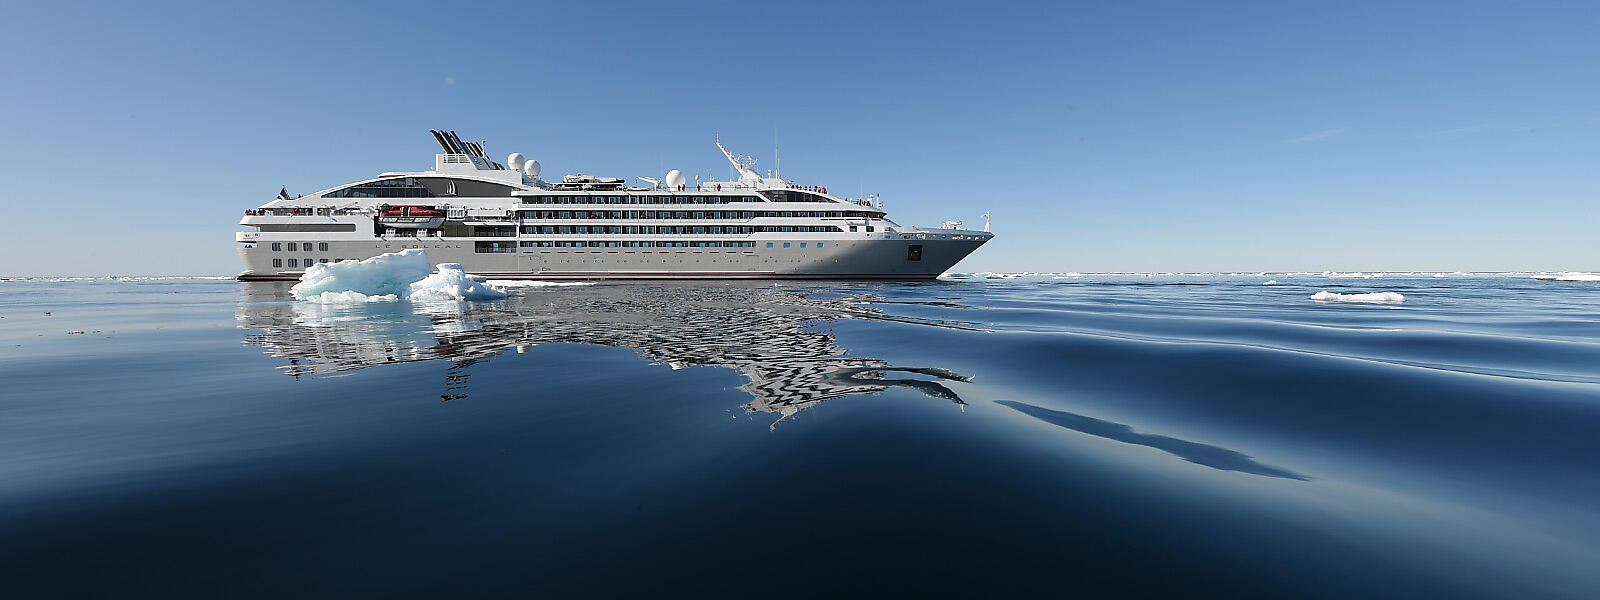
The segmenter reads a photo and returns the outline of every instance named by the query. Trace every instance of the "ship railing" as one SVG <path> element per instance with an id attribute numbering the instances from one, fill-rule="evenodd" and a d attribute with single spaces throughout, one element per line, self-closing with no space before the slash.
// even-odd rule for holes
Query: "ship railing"
<path id="1" fill-rule="evenodd" d="M 367 215 L 376 214 L 372 210 L 360 208 L 330 207 L 300 207 L 298 208 L 281 208 L 251 209 L 243 211 L 246 216 L 334 216 Z"/>

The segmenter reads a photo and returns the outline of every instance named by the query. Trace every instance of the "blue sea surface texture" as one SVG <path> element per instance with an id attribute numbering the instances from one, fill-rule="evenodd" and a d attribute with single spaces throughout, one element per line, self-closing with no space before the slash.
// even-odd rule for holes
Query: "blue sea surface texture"
<path id="1" fill-rule="evenodd" d="M 723 596 L 1600 598 L 1600 283 L 1499 275 L 1331 277 L 1324 274 L 967 277 L 927 283 L 627 283 L 517 288 L 497 302 L 325 304 L 292 300 L 285 284 L 188 279 L 0 280 L 0 586 L 5 597 L 562 597 Z"/>

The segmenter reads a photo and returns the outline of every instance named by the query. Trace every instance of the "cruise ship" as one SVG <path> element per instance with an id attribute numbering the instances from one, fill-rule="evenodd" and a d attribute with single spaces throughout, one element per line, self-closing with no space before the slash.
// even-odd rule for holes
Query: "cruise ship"
<path id="1" fill-rule="evenodd" d="M 852 199 L 831 195 L 825 187 L 803 185 L 755 170 L 755 159 L 730 153 L 718 139 L 716 144 L 738 175 L 737 180 L 717 181 L 697 177 L 693 184 L 678 170 L 631 185 L 623 179 L 569 174 L 554 182 L 542 180 L 540 163 L 513 152 L 503 164 L 487 157 L 482 142 L 463 141 L 454 131 L 429 131 L 441 149 L 430 171 L 392 172 L 308 195 L 292 196 L 284 189 L 277 198 L 245 213 L 236 236 L 244 268 L 240 280 L 295 280 L 311 265 L 361 259 L 412 248 L 425 249 L 431 263 L 460 263 L 469 274 L 502 279 L 691 279 L 702 278 L 933 279 L 993 237 L 986 222 L 983 231 L 964 229 L 960 221 L 948 221 L 938 228 L 901 226 L 888 219 L 876 198 Z"/>

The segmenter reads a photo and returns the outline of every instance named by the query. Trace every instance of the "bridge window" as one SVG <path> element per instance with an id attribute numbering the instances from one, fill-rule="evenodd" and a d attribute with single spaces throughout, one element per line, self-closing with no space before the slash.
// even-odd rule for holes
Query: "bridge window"
<path id="1" fill-rule="evenodd" d="M 474 245 L 474 251 L 477 253 L 514 253 L 517 246 L 516 242 L 490 241 L 477 241 Z"/>
<path id="2" fill-rule="evenodd" d="M 404 198 L 433 197 L 433 193 L 414 179 L 410 177 L 381 180 L 359 184 L 330 192 L 324 197 L 335 198 Z"/>

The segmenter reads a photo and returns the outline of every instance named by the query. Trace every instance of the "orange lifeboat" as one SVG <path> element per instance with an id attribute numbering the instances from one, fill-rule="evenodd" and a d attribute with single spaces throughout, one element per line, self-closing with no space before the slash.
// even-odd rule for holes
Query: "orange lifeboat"
<path id="1" fill-rule="evenodd" d="M 424 229 L 435 229 L 441 227 L 445 218 L 445 212 L 430 207 L 412 206 L 390 206 L 381 210 L 377 220 L 386 227 L 397 228 Z"/>

